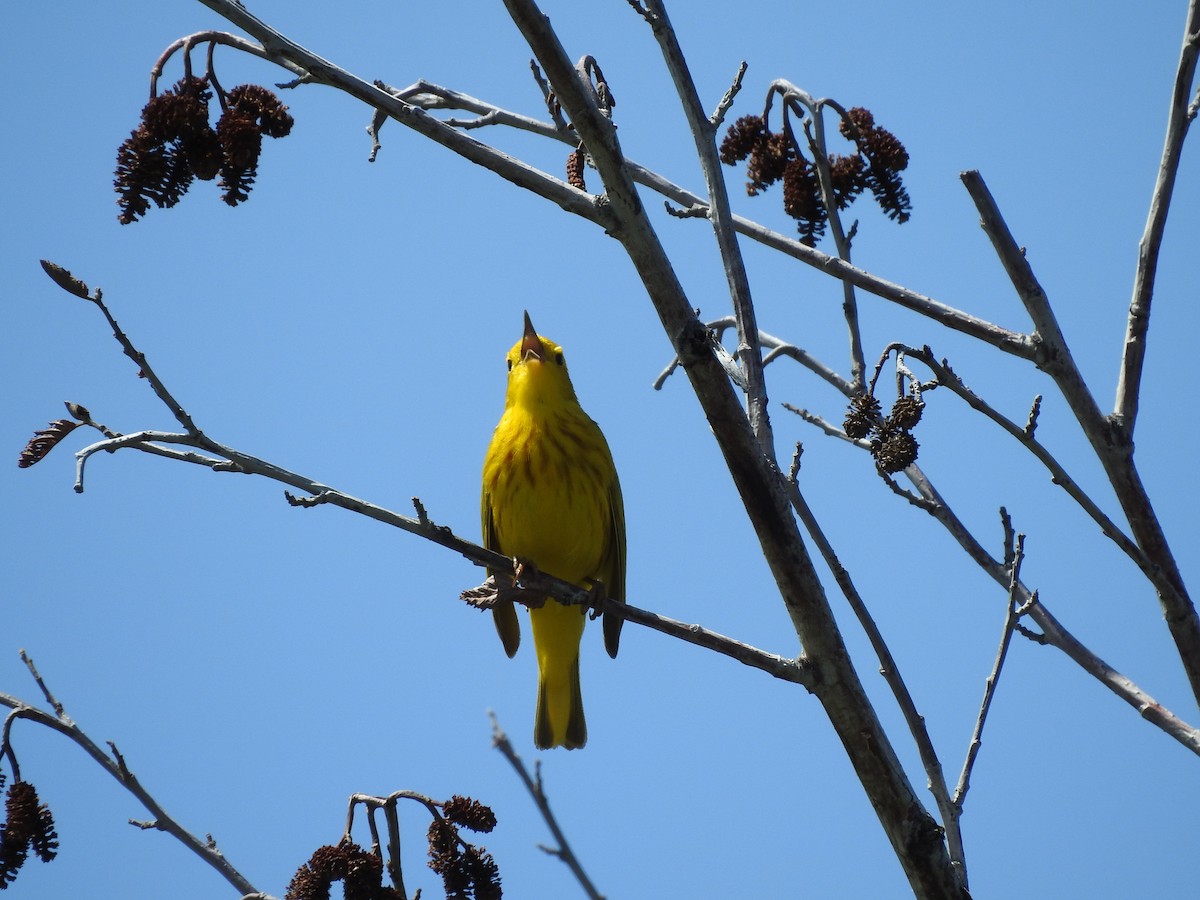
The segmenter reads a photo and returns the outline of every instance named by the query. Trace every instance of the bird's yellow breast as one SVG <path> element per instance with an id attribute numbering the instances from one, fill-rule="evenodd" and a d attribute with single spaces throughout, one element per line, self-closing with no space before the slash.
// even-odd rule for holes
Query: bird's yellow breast
<path id="1" fill-rule="evenodd" d="M 530 560 L 543 571 L 574 583 L 596 576 L 608 544 L 612 514 L 609 493 L 613 477 L 611 457 L 599 428 L 581 409 L 537 413 L 516 405 L 508 407 L 496 430 L 486 458 L 483 477 L 485 491 L 489 498 L 497 543 L 504 555 Z"/>

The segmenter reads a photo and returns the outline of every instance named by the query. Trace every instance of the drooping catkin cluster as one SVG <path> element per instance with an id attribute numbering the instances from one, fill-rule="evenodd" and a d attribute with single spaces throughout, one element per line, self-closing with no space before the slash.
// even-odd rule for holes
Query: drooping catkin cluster
<path id="1" fill-rule="evenodd" d="M 789 126 L 779 132 L 770 132 L 765 116 L 740 117 L 730 126 L 720 148 L 720 159 L 729 166 L 747 160 L 747 194 L 754 197 L 781 180 L 785 213 L 796 219 L 801 242 L 813 247 L 824 234 L 829 216 L 815 161 L 807 156 Z M 857 106 L 847 111 L 840 124 L 840 132 L 856 145 L 856 153 L 848 155 L 829 154 L 827 159 L 834 203 L 839 210 L 847 208 L 863 190 L 869 190 L 888 217 L 904 223 L 910 217 L 911 203 L 899 174 L 908 165 L 908 155 L 900 141 L 890 132 L 875 125 L 872 113 Z M 810 141 L 807 152 L 815 157 L 815 149 Z"/>
<path id="2" fill-rule="evenodd" d="M 0 827 L 0 890 L 5 890 L 16 878 L 31 850 L 45 863 L 55 858 L 59 845 L 52 815 L 48 807 L 40 802 L 36 790 L 32 784 L 24 781 L 15 781 L 8 789 L 5 806 L 6 820 Z M 0 787 L 4 782 L 4 776 L 0 774 Z"/>
<path id="3" fill-rule="evenodd" d="M 118 150 L 114 184 L 118 195 L 119 221 L 127 225 L 145 214 L 152 203 L 161 208 L 171 208 L 183 197 L 194 179 L 211 180 L 220 175 L 223 200 L 232 207 L 246 199 L 256 176 L 263 135 L 280 138 L 290 133 L 294 120 L 275 94 L 261 85 L 245 84 L 226 92 L 216 87 L 222 112 L 215 127 L 210 124 L 209 106 L 212 95 L 209 79 L 186 76 L 168 91 L 151 98 L 143 109 L 140 123 Z"/>
<path id="4" fill-rule="evenodd" d="M 585 155 L 582 149 L 577 149 L 568 155 L 566 166 L 567 182 L 572 186 L 580 190 L 587 190 L 584 174 L 585 166 Z"/>
<path id="5" fill-rule="evenodd" d="M 908 394 L 897 399 L 887 417 L 881 417 L 880 402 L 869 393 L 863 392 L 852 397 L 843 425 L 844 433 L 853 439 L 870 438 L 870 451 L 879 469 L 888 474 L 899 472 L 917 460 L 919 444 L 910 432 L 920 421 L 925 406 L 918 394 Z"/>
<path id="6" fill-rule="evenodd" d="M 502 896 L 498 866 L 484 847 L 474 845 L 462 838 L 460 828 L 486 833 L 496 826 L 496 817 L 490 808 L 472 798 L 455 795 L 444 802 L 424 801 L 442 809 L 442 816 L 434 814 L 428 832 L 429 867 L 442 877 L 447 900 L 499 900 Z M 384 862 L 378 845 L 367 851 L 346 836 L 338 844 L 319 847 L 291 879 L 284 900 L 329 900 L 332 884 L 342 881 L 345 900 L 391 900 L 406 896 L 401 884 L 389 888 L 383 885 Z"/>
<path id="7" fill-rule="evenodd" d="M 428 829 L 430 868 L 441 876 L 448 900 L 499 900 L 502 895 L 498 866 L 486 848 L 472 844 L 461 837 L 460 827 L 483 833 L 491 832 L 496 823 L 494 813 L 486 806 L 472 799 L 455 795 L 443 805 L 444 818 L 434 818 Z"/>
<path id="8" fill-rule="evenodd" d="M 456 824 L 480 833 L 490 833 L 495 827 L 497 823 L 495 815 L 491 808 L 472 798 L 460 795 L 453 795 L 442 804 L 443 813 L 447 819 Z"/>
<path id="9" fill-rule="evenodd" d="M 52 421 L 47 428 L 37 431 L 19 455 L 18 467 L 27 468 L 42 460 L 55 446 L 81 423 L 65 419 Z"/>
<path id="10" fill-rule="evenodd" d="M 404 895 L 394 889 L 382 886 L 383 860 L 378 851 L 368 851 L 346 837 L 338 844 L 319 847 L 293 877 L 287 889 L 284 900 L 329 900 L 331 886 L 338 881 L 343 883 L 344 900 L 397 900 Z"/>
<path id="11" fill-rule="evenodd" d="M 902 223 L 909 219 L 911 212 L 911 201 L 899 174 L 908 167 L 909 157 L 906 148 L 891 132 L 876 125 L 871 111 L 861 107 L 850 108 L 838 127 L 845 138 L 855 142 L 861 155 L 860 160 L 865 157 L 860 180 L 872 193 L 877 203 L 888 217 Z"/>

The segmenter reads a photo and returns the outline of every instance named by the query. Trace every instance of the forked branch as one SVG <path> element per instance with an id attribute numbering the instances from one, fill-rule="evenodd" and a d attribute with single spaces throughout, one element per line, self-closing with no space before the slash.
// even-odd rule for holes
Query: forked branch
<path id="1" fill-rule="evenodd" d="M 39 687 L 52 711 L 46 711 L 8 694 L 0 693 L 0 705 L 10 710 L 4 731 L 6 744 L 3 751 L 11 752 L 11 724 L 17 720 L 31 721 L 62 734 L 80 747 L 147 810 L 151 818 L 144 822 L 130 822 L 138 827 L 155 829 L 171 835 L 214 869 L 232 886 L 244 895 L 257 894 L 256 888 L 221 853 L 212 839 L 202 840 L 182 826 L 137 779 L 114 744 L 109 743 L 109 753 L 102 749 L 67 714 L 63 705 L 51 692 L 29 657 L 22 651 L 21 658 Z"/>

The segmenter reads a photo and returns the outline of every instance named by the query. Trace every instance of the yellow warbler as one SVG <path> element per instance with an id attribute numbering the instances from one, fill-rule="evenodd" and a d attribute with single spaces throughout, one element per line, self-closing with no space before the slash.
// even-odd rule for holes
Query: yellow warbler
<path id="1" fill-rule="evenodd" d="M 561 347 L 536 332 L 526 312 L 523 336 L 507 354 L 508 380 L 504 412 L 491 441 L 484 461 L 481 512 L 484 543 L 488 548 L 532 564 L 542 571 L 585 588 L 600 583 L 609 597 L 624 601 L 626 544 L 622 496 L 611 453 L 599 426 L 581 409 L 570 380 Z M 539 681 L 534 737 L 537 748 L 562 746 L 572 750 L 584 746 L 587 736 L 579 679 L 579 648 L 587 610 L 548 599 L 543 607 L 529 610 L 539 670 Z M 512 600 L 494 607 L 494 622 L 508 656 L 515 655 L 520 641 L 520 625 Z M 607 653 L 616 657 L 622 621 L 619 617 L 606 616 L 603 629 Z"/>

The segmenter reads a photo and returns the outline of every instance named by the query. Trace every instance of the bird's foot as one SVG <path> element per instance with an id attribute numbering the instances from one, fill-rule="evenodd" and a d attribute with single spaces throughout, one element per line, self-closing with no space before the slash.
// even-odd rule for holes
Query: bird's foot
<path id="1" fill-rule="evenodd" d="M 514 566 L 513 572 L 514 584 L 509 590 L 511 599 L 526 606 L 530 609 L 536 609 L 544 606 L 549 596 L 549 591 L 546 585 L 546 580 L 541 572 L 533 562 L 514 558 L 513 562 Z"/>
<path id="2" fill-rule="evenodd" d="M 587 579 L 588 583 L 587 591 L 588 599 L 586 606 L 590 620 L 595 620 L 602 615 L 605 603 L 608 598 L 606 587 L 603 582 L 597 579 Z"/>

